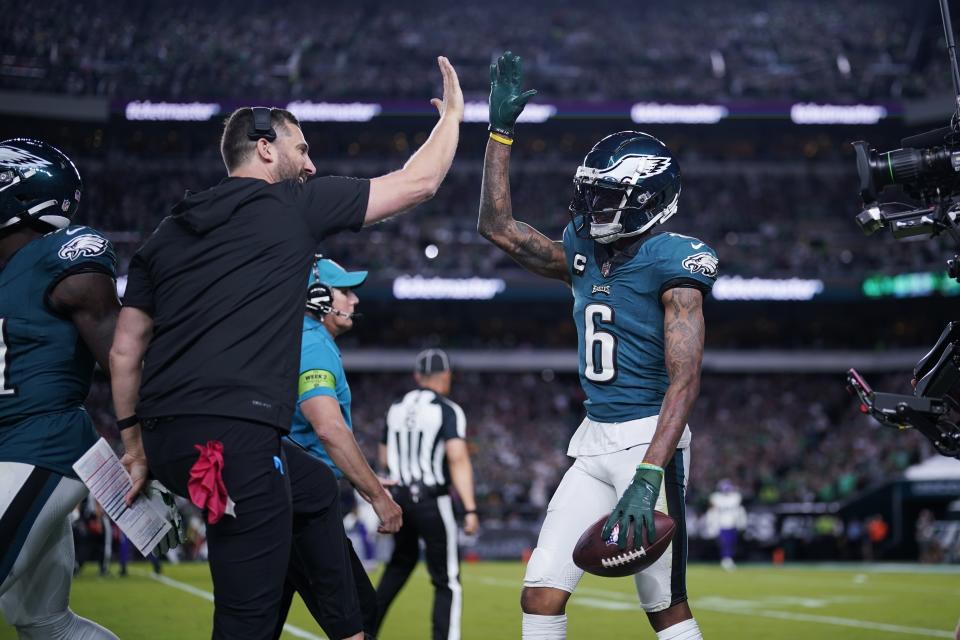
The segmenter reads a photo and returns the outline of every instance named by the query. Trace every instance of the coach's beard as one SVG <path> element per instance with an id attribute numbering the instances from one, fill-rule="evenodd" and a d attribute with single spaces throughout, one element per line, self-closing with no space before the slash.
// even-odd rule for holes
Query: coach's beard
<path id="1" fill-rule="evenodd" d="M 291 180 L 295 180 L 302 184 L 306 181 L 308 174 L 305 172 L 293 162 L 285 157 L 281 156 L 278 165 L 278 176 L 280 181 Z"/>

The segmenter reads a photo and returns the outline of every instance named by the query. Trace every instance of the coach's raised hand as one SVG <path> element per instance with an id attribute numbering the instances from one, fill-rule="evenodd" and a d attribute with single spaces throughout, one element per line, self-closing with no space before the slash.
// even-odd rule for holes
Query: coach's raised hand
<path id="1" fill-rule="evenodd" d="M 458 123 L 463 121 L 464 109 L 464 99 L 457 74 L 451 63 L 446 57 L 440 56 L 438 62 L 443 79 L 443 99 L 432 98 L 431 102 L 438 110 L 441 117 L 448 117 L 455 119 Z"/>
<path id="2" fill-rule="evenodd" d="M 537 94 L 536 90 L 521 92 L 523 83 L 522 62 L 520 56 L 514 55 L 507 50 L 495 63 L 491 64 L 490 69 L 491 88 L 489 102 L 489 127 L 490 131 L 512 139 L 514 125 L 529 99 Z"/>
<path id="3" fill-rule="evenodd" d="M 370 180 L 370 192 L 364 224 L 370 225 L 407 210 L 432 198 L 440 187 L 453 161 L 459 138 L 459 127 L 464 115 L 464 101 L 457 74 L 447 58 L 440 56 L 437 61 L 443 77 L 444 91 L 442 100 L 435 98 L 430 101 L 438 110 L 440 117 L 426 141 L 410 158 L 400 170 Z"/>

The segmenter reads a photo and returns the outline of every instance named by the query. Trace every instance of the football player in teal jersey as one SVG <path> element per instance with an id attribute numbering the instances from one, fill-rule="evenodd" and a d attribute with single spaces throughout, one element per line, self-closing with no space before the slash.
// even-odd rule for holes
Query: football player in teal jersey
<path id="1" fill-rule="evenodd" d="M 481 234 L 532 272 L 568 283 L 574 296 L 573 314 L 578 334 L 579 375 L 586 397 L 586 417 L 572 438 L 567 453 L 575 459 L 550 502 L 537 545 L 527 567 L 521 599 L 523 638 L 566 638 L 565 605 L 583 573 L 572 561 L 572 552 L 581 533 L 600 517 L 610 513 L 602 535 L 623 548 L 631 523 L 654 539 L 654 509 L 672 515 L 678 525 L 671 546 L 655 563 L 634 577 L 640 603 L 659 639 L 694 640 L 702 637 L 687 602 L 684 494 L 689 467 L 690 432 L 686 421 L 699 390 L 704 335 L 703 300 L 717 277 L 718 260 L 714 251 L 699 239 L 655 230 L 677 211 L 681 176 L 676 159 L 660 141 L 642 132 L 624 131 L 603 138 L 591 149 L 575 172 L 571 219 L 560 241 L 553 241 L 530 226 L 513 218 L 509 184 L 509 163 L 514 124 L 534 91 L 523 92 L 520 58 L 507 52 L 491 67 L 490 136 L 486 149 L 478 228 Z"/>
<path id="2" fill-rule="evenodd" d="M 114 639 L 116 635 L 70 611 L 68 603 L 75 552 L 68 515 L 87 493 L 71 466 L 98 438 L 83 405 L 90 387 L 95 361 L 105 368 L 119 307 L 115 284 L 116 257 L 112 245 L 102 234 L 88 227 L 69 225 L 80 202 L 82 186 L 79 174 L 67 156 L 49 144 L 29 139 L 0 141 L 0 610 L 22 639 Z"/>

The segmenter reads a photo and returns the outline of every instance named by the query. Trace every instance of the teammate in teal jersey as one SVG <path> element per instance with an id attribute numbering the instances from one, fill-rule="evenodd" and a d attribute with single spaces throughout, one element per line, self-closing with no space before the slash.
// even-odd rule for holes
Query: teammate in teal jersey
<path id="1" fill-rule="evenodd" d="M 67 606 L 75 554 L 68 515 L 88 491 L 72 471 L 72 464 L 95 442 L 97 435 L 83 405 L 90 387 L 95 360 L 107 369 L 109 349 L 119 308 L 115 284 L 116 257 L 109 241 L 92 228 L 69 225 L 80 202 L 82 186 L 79 174 L 70 159 L 54 147 L 35 140 L 17 139 L 0 142 L 0 610 L 22 639 L 115 639 L 111 632 L 73 613 Z"/>
<path id="2" fill-rule="evenodd" d="M 689 467 L 690 430 L 685 423 L 698 394 L 704 337 L 702 302 L 717 277 L 718 260 L 713 250 L 697 238 L 654 231 L 677 211 L 681 174 L 675 158 L 659 140 L 641 132 L 625 131 L 608 136 L 595 144 L 575 173 L 571 223 L 565 228 L 562 241 L 556 242 L 513 217 L 509 190 L 509 160 L 515 122 L 534 91 L 523 92 L 520 59 L 507 52 L 491 67 L 490 136 L 486 149 L 478 228 L 481 234 L 532 272 L 567 282 L 574 296 L 573 312 L 578 334 L 579 374 L 587 398 L 585 419 L 571 439 L 567 454 L 575 458 L 550 502 L 537 545 L 527 567 L 521 600 L 523 638 L 566 638 L 565 605 L 583 573 L 572 561 L 572 552 L 581 533 L 597 519 L 609 513 L 602 535 L 624 547 L 630 523 L 654 537 L 653 510 L 669 513 L 678 525 L 671 546 L 660 559 L 634 578 L 640 602 L 660 640 L 695 640 L 702 637 L 687 603 L 684 493 Z"/>

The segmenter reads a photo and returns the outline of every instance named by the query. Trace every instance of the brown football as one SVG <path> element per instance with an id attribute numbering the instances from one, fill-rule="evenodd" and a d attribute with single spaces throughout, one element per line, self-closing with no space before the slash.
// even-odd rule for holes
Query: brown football
<path id="1" fill-rule="evenodd" d="M 626 549 L 621 550 L 618 544 L 619 536 L 625 534 L 616 526 L 609 539 L 605 540 L 601 537 L 601 532 L 609 514 L 602 517 L 584 531 L 573 552 L 573 559 L 576 565 L 586 572 L 605 577 L 621 577 L 635 574 L 647 568 L 661 556 L 670 544 L 676 528 L 673 518 L 659 511 L 654 511 L 655 539 L 652 543 L 647 540 L 644 532 L 644 543 L 640 549 L 634 549 L 634 534 L 635 528 L 632 524 L 626 533 L 627 537 Z"/>

